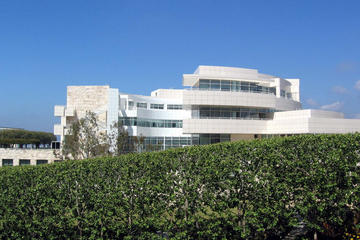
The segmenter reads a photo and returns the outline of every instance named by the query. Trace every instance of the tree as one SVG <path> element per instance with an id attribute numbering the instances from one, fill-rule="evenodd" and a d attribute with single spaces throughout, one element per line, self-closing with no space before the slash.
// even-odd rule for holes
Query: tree
<path id="1" fill-rule="evenodd" d="M 70 127 L 68 133 L 65 137 L 60 152 L 59 157 L 63 159 L 82 159 L 91 158 L 108 155 L 110 154 L 110 146 L 106 130 L 100 128 L 95 112 L 87 111 L 85 117 L 78 120 L 78 119 L 73 122 Z"/>
<path id="2" fill-rule="evenodd" d="M 55 156 L 62 159 L 83 159 L 104 156 L 117 156 L 132 152 L 140 152 L 144 151 L 144 137 L 130 136 L 123 126 L 121 122 L 115 123 L 112 125 L 110 131 L 107 131 L 99 126 L 98 120 L 96 114 L 90 111 L 87 111 L 85 117 L 75 121 L 71 125 L 67 134 L 65 137 L 60 151 L 54 151 Z"/>

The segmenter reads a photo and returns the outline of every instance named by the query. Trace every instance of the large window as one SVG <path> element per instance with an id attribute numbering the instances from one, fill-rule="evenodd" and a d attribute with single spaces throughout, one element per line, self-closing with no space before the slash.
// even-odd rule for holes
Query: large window
<path id="1" fill-rule="evenodd" d="M 281 90 L 280 93 L 281 97 L 284 97 L 285 99 L 286 92 L 283 90 Z"/>
<path id="2" fill-rule="evenodd" d="M 202 119 L 218 119 L 216 118 L 223 119 L 268 119 L 272 117 L 270 116 L 272 115 L 268 114 L 275 111 L 272 109 L 256 108 L 245 108 L 237 107 L 239 108 L 229 107 L 202 107 L 202 106 L 198 108 L 194 107 L 193 111 L 199 111 L 199 114 L 195 113 L 193 117 L 199 116 L 201 120 Z"/>
<path id="3" fill-rule="evenodd" d="M 200 134 L 199 144 L 201 145 L 212 144 L 221 142 L 225 142 L 230 141 L 230 135 L 228 134 Z"/>
<path id="4" fill-rule="evenodd" d="M 270 87 L 260 86 L 259 83 L 250 82 L 242 81 L 219 80 L 200 79 L 199 81 L 199 85 L 198 89 L 201 90 L 227 91 L 244 92 L 262 93 L 275 95 L 276 93 L 276 88 L 274 87 Z"/>
<path id="5" fill-rule="evenodd" d="M 147 119 L 132 117 L 120 117 L 119 120 L 122 124 L 124 126 L 135 126 L 144 127 L 163 128 L 182 128 L 182 120 L 173 120 L 153 119 Z"/>
<path id="6" fill-rule="evenodd" d="M 145 137 L 143 143 L 142 143 L 144 151 L 154 151 L 167 149 L 171 148 L 175 148 L 194 145 L 198 145 L 199 143 L 199 138 L 196 134 L 195 136 L 189 137 L 167 136 L 165 137 L 163 136 L 159 136 Z M 130 143 L 135 140 L 130 135 L 129 139 L 128 139 Z"/>
<path id="7" fill-rule="evenodd" d="M 30 165 L 30 160 L 28 159 L 20 159 L 19 161 L 19 165 Z"/>
<path id="8" fill-rule="evenodd" d="M 2 159 L 2 166 L 13 166 L 13 159 Z"/>
<path id="9" fill-rule="evenodd" d="M 47 164 L 48 162 L 48 160 L 36 160 L 36 165 Z"/>
<path id="10" fill-rule="evenodd" d="M 179 110 L 183 109 L 183 106 L 182 105 L 174 104 L 168 104 L 167 107 L 168 110 Z"/>
<path id="11" fill-rule="evenodd" d="M 153 109 L 164 109 L 164 104 L 150 104 L 150 108 Z"/>
<path id="12" fill-rule="evenodd" d="M 133 101 L 129 101 L 128 104 L 128 108 L 129 110 L 133 110 L 134 108 L 134 102 Z"/>
<path id="13" fill-rule="evenodd" d="M 137 108 L 146 109 L 147 109 L 147 103 L 142 103 L 138 102 L 137 104 Z"/>

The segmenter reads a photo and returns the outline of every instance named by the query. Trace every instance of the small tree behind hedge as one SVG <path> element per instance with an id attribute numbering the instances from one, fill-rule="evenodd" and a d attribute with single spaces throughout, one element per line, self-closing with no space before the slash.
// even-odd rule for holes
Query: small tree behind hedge
<path id="1" fill-rule="evenodd" d="M 100 156 L 105 156 L 109 154 L 109 147 L 108 138 L 106 130 L 100 128 L 96 114 L 93 112 L 87 111 L 85 116 L 80 119 L 76 119 L 70 126 L 62 144 L 60 157 L 66 159 L 81 159 L 92 158 Z"/>
<path id="2" fill-rule="evenodd" d="M 87 111 L 85 116 L 80 119 L 74 118 L 76 119 L 70 126 L 62 144 L 61 151 L 55 150 L 54 153 L 58 158 L 65 159 L 82 159 L 106 156 L 120 156 L 118 155 L 134 152 L 142 152 L 143 150 L 144 137 L 130 136 L 120 122 L 113 124 L 110 130 L 102 128 L 99 123 L 96 113 L 89 111 Z"/>

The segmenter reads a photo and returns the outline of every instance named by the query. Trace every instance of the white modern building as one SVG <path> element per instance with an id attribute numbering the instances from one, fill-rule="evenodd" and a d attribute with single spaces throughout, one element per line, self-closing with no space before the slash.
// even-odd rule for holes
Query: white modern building
<path id="1" fill-rule="evenodd" d="M 88 110 L 97 113 L 103 129 L 110 130 L 110 126 L 115 122 L 121 121 L 131 136 L 144 136 L 146 145 L 162 149 L 200 144 L 205 144 L 244 139 L 265 138 L 275 135 L 285 136 L 299 134 L 341 133 L 360 132 L 360 119 L 345 119 L 342 113 L 318 110 L 302 110 L 299 88 L 299 79 L 287 79 L 260 73 L 254 69 L 212 66 L 199 66 L 193 74 L 183 74 L 183 83 L 184 89 L 159 89 L 151 92 L 151 96 L 145 96 L 123 93 L 108 86 L 67 86 L 67 106 L 55 106 L 55 116 L 61 117 L 61 123 L 54 126 L 54 134 L 60 136 L 62 141 L 73 119 L 83 117 Z"/>

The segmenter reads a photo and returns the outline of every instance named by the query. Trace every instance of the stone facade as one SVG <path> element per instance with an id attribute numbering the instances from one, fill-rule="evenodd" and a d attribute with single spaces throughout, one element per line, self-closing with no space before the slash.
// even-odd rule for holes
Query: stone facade
<path id="1" fill-rule="evenodd" d="M 54 134 L 60 136 L 60 140 L 62 143 L 64 135 L 68 133 L 67 132 L 69 127 L 74 121 L 74 120 L 83 118 L 86 114 L 86 111 L 90 111 L 96 113 L 98 119 L 98 123 L 100 128 L 107 129 L 109 98 L 110 86 L 67 86 L 67 103 L 66 107 L 62 106 L 55 106 L 55 116 L 61 117 L 61 124 L 56 124 L 54 127 Z"/>
<path id="2" fill-rule="evenodd" d="M 55 156 L 54 157 L 53 149 L 28 149 L 8 148 L 0 148 L 0 166 L 2 166 L 5 159 L 12 159 L 13 165 L 14 166 L 15 166 L 19 165 L 20 159 L 23 160 L 30 160 L 30 165 L 37 165 L 37 160 L 45 160 L 49 161 L 46 163 L 52 163 L 56 160 L 57 160 Z"/>
<path id="3" fill-rule="evenodd" d="M 80 118 L 84 117 L 87 111 L 91 111 L 96 113 L 99 115 L 103 115 L 101 121 L 106 122 L 106 113 L 108 105 L 108 98 L 109 86 L 67 86 L 67 109 L 71 109 L 75 111 L 79 119 Z"/>

